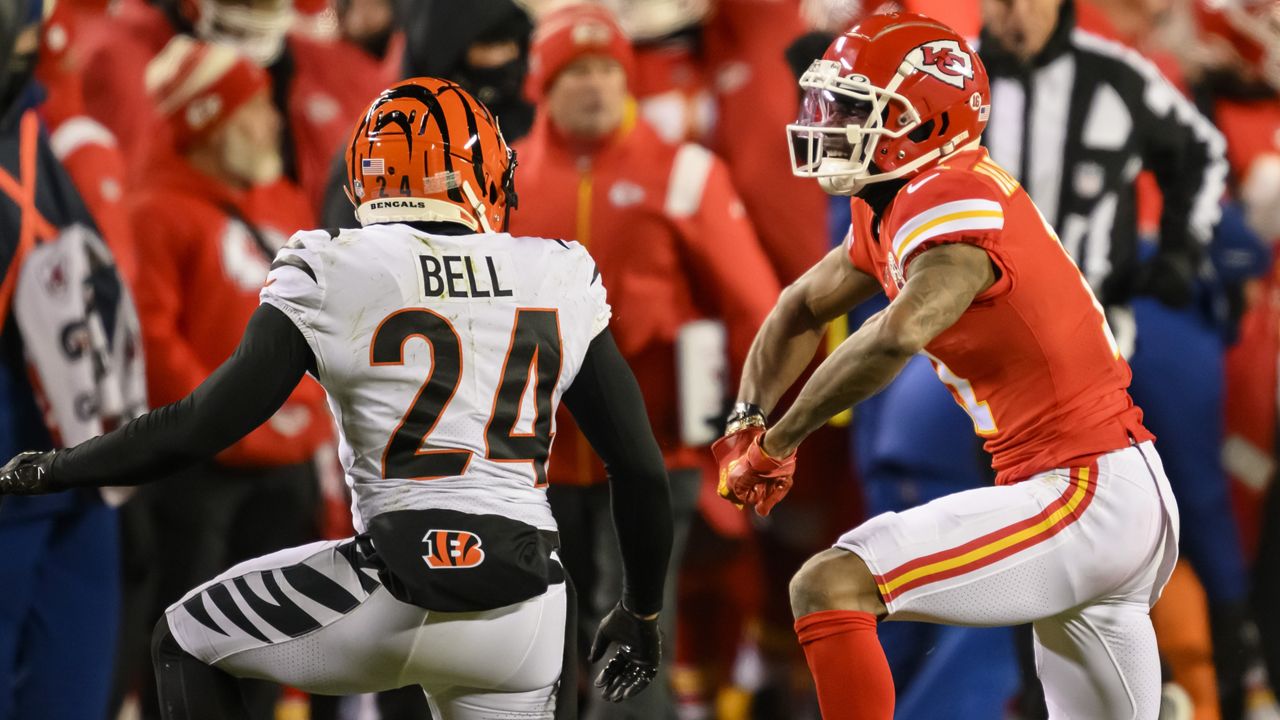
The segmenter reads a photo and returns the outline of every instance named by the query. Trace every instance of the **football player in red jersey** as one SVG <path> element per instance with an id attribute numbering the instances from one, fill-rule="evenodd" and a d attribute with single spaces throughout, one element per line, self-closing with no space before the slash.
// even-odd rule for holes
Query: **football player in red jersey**
<path id="1" fill-rule="evenodd" d="M 1130 379 L 1096 299 L 1029 197 L 977 144 L 990 112 L 990 90 L 982 62 L 957 32 L 922 15 L 894 14 L 870 17 L 836 39 L 799 81 L 805 93 L 800 119 L 789 127 L 795 173 L 816 178 L 829 193 L 854 196 L 848 239 L 784 292 L 753 344 L 727 435 L 715 445 L 723 496 L 765 514 L 788 492 L 800 442 L 833 415 L 878 391 L 917 353 L 925 352 L 993 455 L 998 485 L 957 493 L 905 512 L 881 515 L 846 534 L 803 566 L 790 585 L 796 626 L 827 720 L 893 717 L 893 682 L 875 631 L 879 618 L 971 625 L 1034 623 L 1038 665 L 1053 718 L 1155 718 L 1162 680 L 1149 613 L 1176 560 L 1178 513 L 1159 459 L 1126 389 Z M 826 323 L 881 290 L 891 299 L 818 368 L 789 410 L 769 424 L 767 416 L 813 356 Z"/>

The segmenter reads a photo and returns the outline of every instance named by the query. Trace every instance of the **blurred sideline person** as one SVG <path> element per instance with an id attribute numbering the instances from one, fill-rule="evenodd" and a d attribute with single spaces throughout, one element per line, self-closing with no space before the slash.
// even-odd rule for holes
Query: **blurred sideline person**
<path id="1" fill-rule="evenodd" d="M 4 275 L 0 288 L 0 446 L 49 448 L 73 444 L 120 425 L 146 409 L 140 332 L 130 293 L 72 179 L 60 165 L 36 108 L 41 92 L 32 78 L 46 2 L 0 2 L 0 257 Z M 0 719 L 73 720 L 106 717 L 120 608 L 117 515 L 98 490 L 79 489 L 53 496 L 14 499 L 0 506 L 0 697 Z M 123 498 L 111 492 L 113 503 Z"/>
<path id="2" fill-rule="evenodd" d="M 494 113 L 506 138 L 513 143 L 527 133 L 533 121 L 533 109 L 521 94 L 528 63 L 528 45 L 532 24 L 524 9 L 512 0 L 471 0 L 464 2 L 449 0 L 416 0 L 397 5 L 397 20 L 407 41 L 403 59 L 403 77 L 426 76 L 452 80 L 478 98 Z M 332 227 L 353 227 L 355 220 L 343 191 L 346 174 L 340 154 L 333 161 L 321 217 L 324 225 Z M 348 19 L 360 3 L 353 0 L 344 20 Z M 365 6 L 381 0 L 363 0 Z"/>
<path id="3" fill-rule="evenodd" d="M 1267 243 L 1266 272 L 1246 293 L 1247 309 L 1242 322 L 1239 342 L 1227 354 L 1226 440 L 1223 459 L 1230 473 L 1247 556 L 1253 559 L 1253 605 L 1262 650 L 1272 687 L 1280 683 L 1280 567 L 1280 484 L 1276 483 L 1277 451 L 1277 371 L 1280 360 L 1280 259 L 1274 251 L 1280 236 L 1280 28 L 1273 3 L 1240 1 L 1217 4 L 1197 3 L 1204 71 L 1199 84 L 1221 130 L 1226 135 L 1235 191 L 1243 206 L 1245 223 Z"/>
<path id="4" fill-rule="evenodd" d="M 348 118 L 360 111 L 369 98 L 399 76 L 397 65 L 373 58 L 351 44 L 336 40 L 320 40 L 289 31 L 295 18 L 291 0 L 120 0 L 118 9 L 87 43 L 84 87 L 88 112 L 116 134 L 131 170 L 136 173 L 155 151 L 168 152 L 172 141 L 164 131 L 162 112 L 150 104 L 142 81 L 147 63 L 178 33 L 233 47 L 267 70 L 273 84 L 271 99 L 284 123 L 282 154 L 284 175 L 304 190 L 315 219 L 321 207 L 332 159 L 346 138 Z"/>
<path id="5" fill-rule="evenodd" d="M 615 642 L 620 646 L 596 683 L 615 702 L 641 691 L 653 679 L 661 651 L 657 624 L 671 535 L 666 478 L 638 388 L 608 329 L 610 311 L 601 277 L 582 245 L 503 233 L 514 190 L 514 160 L 489 111 L 453 83 L 420 77 L 399 83 L 377 97 L 355 127 L 347 155 L 349 187 L 363 230 L 299 232 L 278 255 L 236 353 L 188 397 L 68 452 L 21 454 L 0 471 L 0 494 L 39 493 L 124 479 L 141 482 L 213 454 L 275 413 L 306 373 L 321 377 L 342 430 L 343 462 L 355 495 L 356 538 L 309 544 L 246 562 L 188 593 L 157 626 L 153 648 L 165 720 L 245 717 L 239 687 L 245 678 L 272 679 L 317 693 L 373 692 L 415 683 L 424 687 L 441 720 L 572 718 L 573 702 L 557 703 L 569 607 L 554 518 L 547 504 L 545 468 L 561 399 L 577 415 L 609 467 L 619 537 L 626 566 L 621 600 L 601 625 L 591 657 L 601 659 Z"/>
<path id="6" fill-rule="evenodd" d="M 540 110 L 530 135 L 516 144 L 522 179 L 520 208 L 512 216 L 512 229 L 523 234 L 577 239 L 594 254 L 605 282 L 613 288 L 614 327 L 620 350 L 635 369 L 671 480 L 676 539 L 667 591 L 671 593 L 701 483 L 700 452 L 682 431 L 682 393 L 711 392 L 713 406 L 705 409 L 706 425 L 722 410 L 721 394 L 713 388 L 685 388 L 677 377 L 682 367 L 714 364 L 715 357 L 683 357 L 677 347 L 694 340 L 686 331 L 690 322 L 708 317 L 723 322 L 729 358 L 740 361 L 779 287 L 722 163 L 706 150 L 694 144 L 668 145 L 637 115 L 630 90 L 633 55 L 629 43 L 614 18 L 600 5 L 572 4 L 542 16 L 533 38 L 528 93 Z M 606 611 L 622 565 L 604 519 L 609 501 L 606 470 L 591 454 L 582 430 L 562 413 L 557 452 L 549 468 L 551 506 L 566 537 L 564 559 L 580 590 L 579 642 L 585 646 L 592 623 Z M 675 712 L 665 665 L 656 691 L 616 709 L 592 708 L 586 717 L 670 718 Z M 674 611 L 664 614 L 668 637 L 674 637 Z"/>
<path id="7" fill-rule="evenodd" d="M 890 719 L 894 712 L 894 684 L 876 630 L 880 619 L 995 626 L 1034 621 L 1036 658 L 1054 717 L 1155 718 L 1160 706 L 1160 665 L 1148 614 L 1176 561 L 1178 514 L 1141 413 L 1125 391 L 1131 376 L 1096 298 L 1025 191 L 978 145 L 993 106 L 982 61 L 956 32 L 919 14 L 891 14 L 869 17 L 835 40 L 800 80 L 806 94 L 800 119 L 789 128 L 796 173 L 816 179 L 830 193 L 854 196 L 848 240 L 785 292 L 754 342 L 727 435 L 715 445 L 724 497 L 767 515 L 791 488 L 798 445 L 832 415 L 882 389 L 918 353 L 924 353 L 970 417 L 993 458 L 997 486 L 965 490 L 901 512 L 881 514 L 846 534 L 800 569 L 789 586 L 796 625 L 826 720 Z M 787 412 L 770 424 L 767 416 L 813 355 L 825 324 L 881 290 L 891 299 L 818 367 Z"/>
<path id="8" fill-rule="evenodd" d="M 49 126 L 51 147 L 75 183 L 116 260 L 117 267 L 131 288 L 137 282 L 137 264 L 124 204 L 127 165 L 113 133 L 89 114 L 85 106 L 83 92 L 84 52 L 82 40 L 102 18 L 101 0 L 64 0 L 55 4 L 52 13 L 43 25 L 39 60 L 36 71 L 36 78 L 47 91 L 40 112 Z"/>
<path id="9" fill-rule="evenodd" d="M 1144 421 L 1153 433 L 1186 520 L 1181 549 L 1203 583 L 1209 599 L 1223 718 L 1234 720 L 1243 712 L 1244 628 L 1247 618 L 1248 584 L 1220 457 L 1223 428 L 1223 327 L 1211 303 L 1212 247 L 1228 170 L 1223 137 L 1205 116 L 1146 59 L 1128 47 L 1077 26 L 1075 0 L 983 0 L 984 27 L 980 49 L 992 81 L 992 116 L 984 141 L 992 155 L 1030 194 L 1100 298 L 1135 375 L 1129 391 L 1145 412 Z M 1162 199 L 1154 244 L 1141 242 L 1139 170 L 1149 171 Z"/>
<path id="10" fill-rule="evenodd" d="M 346 42 L 359 48 L 368 56 L 387 66 L 386 73 L 392 76 L 400 74 L 404 59 L 405 37 L 403 32 L 397 29 L 400 23 L 398 3 L 394 0 L 338 0 L 334 3 L 340 37 Z"/>
<path id="11" fill-rule="evenodd" d="M 528 53 L 532 23 L 527 13 L 514 0 L 472 0 L 462 3 L 445 0 L 421 0 L 405 4 L 404 25 L 406 36 L 412 40 L 405 54 L 405 74 L 447 78 L 459 84 L 489 108 L 494 114 L 510 142 L 515 142 L 528 132 L 533 120 L 533 108 L 521 94 L 529 63 Z"/>
<path id="12" fill-rule="evenodd" d="M 161 109 L 178 153 L 154 154 L 129 202 L 129 214 L 146 280 L 137 287 L 152 403 L 157 406 L 176 402 L 194 390 L 231 354 L 258 305 L 258 293 L 280 246 L 312 217 L 300 189 L 281 177 L 280 120 L 270 99 L 271 87 L 267 73 L 231 48 L 176 35 L 148 67 L 147 83 L 153 104 Z M 170 482 L 143 489 L 128 511 L 130 539 L 126 560 L 145 558 L 142 583 L 129 586 L 131 615 L 124 663 L 140 665 L 123 676 L 141 676 L 143 716 L 156 717 L 145 639 L 160 612 L 194 584 L 248 558 L 317 538 L 318 482 L 313 457 L 332 438 L 332 425 L 321 388 L 308 378 L 265 423 L 214 458 L 195 464 Z M 257 705 L 267 713 L 276 693 L 264 688 Z"/>

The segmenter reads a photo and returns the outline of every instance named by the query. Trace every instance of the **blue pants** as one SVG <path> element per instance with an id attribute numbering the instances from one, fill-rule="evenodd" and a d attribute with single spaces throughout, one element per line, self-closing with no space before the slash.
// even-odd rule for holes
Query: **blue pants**
<path id="1" fill-rule="evenodd" d="M 1248 582 L 1229 496 L 1228 482 L 1220 461 L 1223 428 L 1223 345 L 1219 333 L 1196 309 L 1172 310 L 1151 299 L 1137 299 L 1133 303 L 1137 332 L 1136 350 L 1130 364 L 1134 373 L 1130 393 L 1144 412 L 1143 422 L 1157 437 L 1156 444 L 1178 503 L 1181 516 L 1181 551 L 1200 577 L 1210 603 L 1238 603 L 1247 600 Z"/>
<path id="2" fill-rule="evenodd" d="M 116 632 L 120 612 L 118 543 L 116 511 L 104 505 L 93 491 L 68 499 L 67 495 L 8 498 L 0 509 L 0 720 L 105 720 L 115 655 Z"/>

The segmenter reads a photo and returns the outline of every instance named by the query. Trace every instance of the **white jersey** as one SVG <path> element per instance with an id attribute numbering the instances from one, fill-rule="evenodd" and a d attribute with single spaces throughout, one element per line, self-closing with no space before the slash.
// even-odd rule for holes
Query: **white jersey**
<path id="1" fill-rule="evenodd" d="M 354 497 L 353 514 L 357 531 L 365 531 L 365 520 L 389 511 L 436 508 L 506 516 L 544 529 L 556 527 L 545 496 L 545 466 L 555 428 L 555 412 L 561 396 L 575 378 L 591 340 L 607 326 L 610 314 L 603 285 L 590 254 L 578 243 L 498 234 L 433 235 L 399 223 L 343 231 L 335 237 L 325 230 L 298 232 L 275 259 L 260 299 L 280 309 L 297 325 L 314 353 L 317 373 L 339 427 L 341 459 Z"/>

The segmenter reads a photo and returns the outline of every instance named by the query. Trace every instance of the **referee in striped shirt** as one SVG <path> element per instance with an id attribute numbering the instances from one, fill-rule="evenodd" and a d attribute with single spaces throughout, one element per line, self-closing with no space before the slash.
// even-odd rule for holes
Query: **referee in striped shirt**
<path id="1" fill-rule="evenodd" d="M 1218 220 L 1227 171 L 1222 134 L 1150 62 L 1134 50 L 1076 27 L 1074 0 L 983 0 L 984 26 L 979 50 L 992 82 L 992 115 L 983 139 L 993 159 L 1015 176 L 1034 199 L 1105 305 L 1122 304 L 1136 294 L 1150 294 L 1173 307 L 1190 303 L 1195 270 Z M 1149 263 L 1139 264 L 1136 177 L 1143 169 L 1153 172 L 1164 200 L 1159 230 L 1159 251 Z"/>

